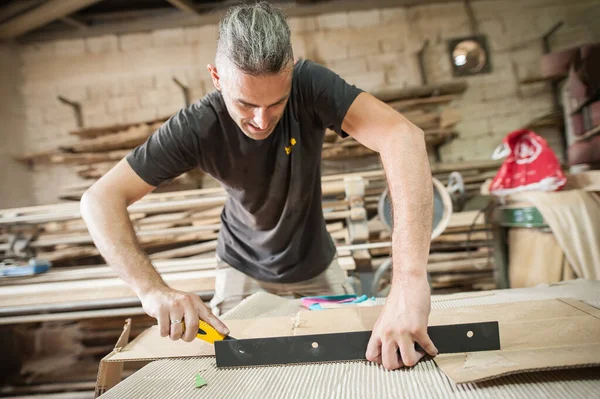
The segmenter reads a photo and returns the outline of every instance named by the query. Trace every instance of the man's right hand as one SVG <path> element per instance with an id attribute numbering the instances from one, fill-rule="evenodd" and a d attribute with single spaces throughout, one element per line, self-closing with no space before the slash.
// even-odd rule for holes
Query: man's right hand
<path id="1" fill-rule="evenodd" d="M 141 300 L 144 311 L 149 315 L 157 319 L 160 333 L 162 337 L 170 336 L 172 340 L 182 339 L 187 342 L 192 342 L 197 335 L 199 319 L 202 319 L 210 324 L 219 332 L 224 335 L 229 335 L 229 330 L 210 310 L 202 301 L 199 296 L 172 289 L 168 287 L 160 287 L 146 292 L 140 295 Z M 180 320 L 185 321 L 185 334 L 183 331 L 183 322 L 171 324 L 172 322 Z"/>

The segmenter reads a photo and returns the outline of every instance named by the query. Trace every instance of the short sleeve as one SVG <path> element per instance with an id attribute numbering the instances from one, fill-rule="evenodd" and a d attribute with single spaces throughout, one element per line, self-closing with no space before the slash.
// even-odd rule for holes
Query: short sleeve
<path id="1" fill-rule="evenodd" d="M 191 108 L 181 110 L 173 116 L 148 138 L 146 142 L 131 151 L 126 158 L 133 170 L 147 183 L 153 186 L 157 186 L 199 166 L 200 150 L 198 134 L 193 127 L 197 124 L 189 120 L 194 116 Z"/>
<path id="2" fill-rule="evenodd" d="M 315 113 L 316 118 L 323 128 L 328 128 L 333 130 L 342 137 L 346 137 L 348 134 L 342 131 L 342 124 L 347 112 L 351 105 L 362 90 L 353 85 L 348 84 L 344 79 L 329 69 L 312 61 L 304 60 L 298 63 L 296 71 L 303 97 L 311 103 Z"/>

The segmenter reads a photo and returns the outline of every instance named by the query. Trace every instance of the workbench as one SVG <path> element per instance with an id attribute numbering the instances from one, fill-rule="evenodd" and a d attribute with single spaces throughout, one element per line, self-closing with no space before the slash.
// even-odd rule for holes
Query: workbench
<path id="1" fill-rule="evenodd" d="M 383 367 L 368 362 L 358 362 L 315 364 L 229 369 L 216 369 L 214 357 L 157 360 L 147 365 L 105 393 L 101 398 L 245 398 L 276 399 L 283 398 L 385 398 L 418 397 L 435 398 L 439 397 L 458 398 L 591 398 L 600 396 L 600 367 L 542 371 L 515 374 L 479 383 L 456 384 L 445 375 L 431 359 L 424 359 L 413 368 L 387 372 Z M 575 280 L 536 288 L 498 290 L 485 292 L 465 293 L 432 297 L 432 308 L 437 309 L 508 303 L 557 298 L 574 298 L 600 308 L 600 281 Z M 294 315 L 299 310 L 300 304 L 298 300 L 289 300 L 264 293 L 257 293 L 223 316 L 224 320 Z M 195 374 L 199 374 L 207 381 L 207 386 L 194 388 Z"/>

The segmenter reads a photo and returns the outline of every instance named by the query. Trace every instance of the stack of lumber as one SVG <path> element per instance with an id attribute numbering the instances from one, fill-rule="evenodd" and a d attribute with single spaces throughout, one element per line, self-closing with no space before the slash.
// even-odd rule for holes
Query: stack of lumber
<path id="1" fill-rule="evenodd" d="M 165 261 L 164 266 L 157 266 L 172 274 L 171 281 L 184 283 L 210 277 L 220 223 L 220 214 L 226 199 L 226 192 L 220 188 L 202 189 L 150 194 L 129 207 L 129 214 L 142 247 L 154 261 Z M 19 231 L 26 229 L 37 231 L 37 237 L 31 243 L 39 258 L 52 261 L 55 267 L 52 273 L 60 273 L 60 267 L 94 265 L 103 263 L 81 217 L 78 202 L 68 202 L 59 204 L 0 210 L 0 255 L 9 249 L 11 238 Z M 343 180 L 346 176 L 362 176 L 366 180 L 365 207 L 371 216 L 376 212 L 379 199 L 386 186 L 383 170 L 376 170 L 322 177 L 324 215 L 330 232 L 338 244 L 343 244 L 347 238 L 346 219 L 349 215 Z M 474 173 L 474 179 L 499 165 L 497 161 L 483 161 L 475 163 L 431 165 L 435 176 L 443 176 L 453 170 Z M 93 268 L 84 270 L 68 269 L 74 277 L 83 272 L 82 279 L 89 273 L 97 273 L 107 280 L 97 286 L 105 287 L 99 293 L 108 298 L 120 297 L 128 288 L 120 285 L 116 276 L 101 274 L 107 271 L 106 267 L 95 272 Z M 435 244 L 438 248 L 453 247 L 460 244 L 441 242 Z M 180 264 L 184 260 L 191 263 Z"/>
<path id="2" fill-rule="evenodd" d="M 102 318 L 15 325 L 10 330 L 6 329 L 3 339 L 19 348 L 27 348 L 27 351 L 14 354 L 13 360 L 21 365 L 13 369 L 6 367 L 4 375 L 6 379 L 0 389 L 0 396 L 41 395 L 38 397 L 54 397 L 53 394 L 61 392 L 71 392 L 67 398 L 92 398 L 95 386 L 100 360 L 112 350 L 123 329 L 124 316 L 107 316 Z M 155 323 L 154 319 L 144 314 L 132 317 L 131 339 L 135 337 Z M 142 366 L 141 362 L 126 362 L 124 366 L 123 376 L 127 377 Z M 77 396 L 75 392 L 81 392 L 83 396 Z"/>
<path id="3" fill-rule="evenodd" d="M 490 160 L 488 161 L 480 161 L 449 163 L 434 163 L 430 165 L 432 176 L 436 178 L 443 184 L 447 185 L 449 174 L 455 171 L 462 175 L 465 186 L 465 198 L 469 199 L 479 194 L 482 185 L 488 179 L 494 176 L 502 163 L 500 160 Z M 321 177 L 324 184 L 331 181 L 339 180 L 340 176 L 361 176 L 366 180 L 365 201 L 365 206 L 368 211 L 376 211 L 379 199 L 387 185 L 384 171 L 380 168 L 373 170 L 367 170 L 358 172 L 346 173 L 342 175 L 329 175 Z M 329 195 L 324 192 L 324 198 L 328 200 L 339 197 L 344 191 L 338 191 L 338 197 Z"/>
<path id="4" fill-rule="evenodd" d="M 460 291 L 483 290 L 496 288 L 493 276 L 493 264 L 492 235 L 490 225 L 486 223 L 484 213 L 479 211 L 470 211 L 453 213 L 447 228 L 441 235 L 432 241 L 428 265 L 432 289 L 436 293 L 446 293 Z M 372 242 L 391 240 L 390 233 L 377 216 L 368 223 Z M 390 247 L 369 250 L 373 258 L 372 264 L 375 268 L 381 265 L 390 255 Z"/>
<path id="5" fill-rule="evenodd" d="M 145 123 L 109 126 L 102 128 L 83 129 L 71 132 L 71 135 L 76 136 L 71 144 L 38 152 L 25 154 L 16 159 L 32 165 L 42 164 L 61 165 L 67 165 L 84 181 L 76 187 L 61 187 L 58 195 L 59 199 L 67 199 L 78 200 L 86 189 L 112 168 L 134 148 L 142 143 L 168 119 L 166 117 Z M 201 171 L 193 171 L 182 175 L 164 184 L 159 188 L 159 192 L 181 190 L 198 188 L 201 175 Z"/>
<path id="6" fill-rule="evenodd" d="M 84 181 L 76 187 L 61 187 L 57 198 L 77 200 L 87 188 L 108 171 L 132 149 L 141 144 L 169 118 L 165 117 L 144 123 L 115 125 L 106 127 L 82 129 L 70 133 L 75 138 L 71 144 L 32 153 L 24 154 L 16 159 L 31 165 L 41 164 L 68 165 Z M 462 82 L 454 82 L 444 84 L 384 91 L 373 94 L 400 112 L 424 131 L 427 143 L 431 150 L 458 136 L 454 127 L 460 120 L 460 116 L 455 110 L 449 109 L 440 110 L 440 106 L 450 102 L 466 89 L 466 84 Z M 351 138 L 343 140 L 330 131 L 326 136 L 322 157 L 326 161 L 337 161 L 364 157 L 373 158 L 374 153 Z M 166 184 L 161 185 L 160 191 L 175 191 L 202 187 L 202 171 L 194 171 L 183 175 Z"/>
<path id="7" fill-rule="evenodd" d="M 213 257 L 216 246 L 216 240 L 220 226 L 220 213 L 226 198 L 225 190 L 220 188 L 203 189 L 151 194 L 129 207 L 130 216 L 141 245 L 154 261 L 193 257 Z M 96 264 L 103 263 L 79 213 L 79 203 L 68 202 L 59 204 L 0 210 L 0 254 L 8 250 L 11 237 L 19 226 L 27 225 L 38 232 L 37 237 L 31 244 L 37 251 L 38 257 L 49 260 L 58 266 Z M 386 186 L 384 172 L 379 170 L 349 174 L 324 176 L 322 182 L 324 199 L 323 204 L 324 216 L 329 224 L 328 228 L 338 243 L 344 243 L 346 230 L 344 222 L 348 215 L 348 205 L 345 199 L 343 179 L 348 176 L 358 175 L 366 179 L 365 207 L 371 215 L 376 212 L 378 201 Z M 469 163 L 432 165 L 433 175 L 441 179 L 450 172 L 456 170 L 472 175 L 473 180 L 483 181 L 488 174 L 500 164 L 496 161 L 483 161 Z M 473 183 L 474 192 L 478 190 L 480 183 Z"/>
<path id="8" fill-rule="evenodd" d="M 445 109 L 439 113 L 436 111 L 426 111 L 422 109 L 415 109 L 417 110 L 403 111 L 402 114 L 413 123 L 423 130 L 428 147 L 432 148 L 448 142 L 458 136 L 453 127 L 461 120 L 458 114 L 455 110 L 449 109 Z M 322 155 L 323 160 L 331 160 L 355 158 L 359 157 L 375 155 L 375 152 L 357 142 L 354 138 L 350 137 L 343 139 L 331 130 L 327 130 Z"/>
<path id="9" fill-rule="evenodd" d="M 223 188 L 189 190 L 154 194 L 148 195 L 128 208 L 130 217 L 141 244 L 153 260 L 170 259 L 194 256 L 212 256 L 216 247 L 216 240 L 220 226 L 220 213 L 227 197 Z M 0 254 L 9 249 L 11 236 L 16 233 L 16 229 L 23 230 L 26 224 L 29 230 L 37 230 L 37 237 L 31 244 L 37 251 L 37 257 L 53 261 L 57 265 L 74 260 L 79 265 L 84 258 L 91 258 L 98 263 L 98 253 L 81 217 L 78 202 L 68 202 L 59 204 L 0 210 Z M 330 222 L 329 231 L 339 239 L 343 239 L 343 224 L 338 222 L 347 218 L 347 204 L 343 199 L 344 188 L 342 176 L 329 176 L 323 184 L 323 191 L 326 196 L 339 196 L 343 200 L 325 204 L 330 213 L 326 213 L 326 219 Z"/>

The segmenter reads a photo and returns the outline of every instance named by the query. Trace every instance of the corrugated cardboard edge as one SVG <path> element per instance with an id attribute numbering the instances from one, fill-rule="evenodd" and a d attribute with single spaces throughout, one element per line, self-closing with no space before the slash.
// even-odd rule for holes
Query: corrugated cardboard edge
<path id="1" fill-rule="evenodd" d="M 130 318 L 127 318 L 122 332 L 113 350 L 101 360 L 99 367 L 95 389 L 95 398 L 96 398 L 120 382 L 122 378 L 122 374 L 124 365 L 123 362 L 109 362 L 109 359 L 121 350 L 128 343 L 131 331 L 131 325 L 132 323 Z"/>
<path id="2" fill-rule="evenodd" d="M 127 319 L 125 324 L 124 329 L 113 351 L 102 359 L 100 365 L 96 387 L 96 397 L 105 392 L 121 381 L 121 375 L 123 368 L 124 362 L 131 361 L 149 361 L 156 360 L 156 358 L 134 358 L 128 359 L 118 358 L 117 360 L 113 359 L 117 354 L 121 353 L 122 349 L 128 345 L 129 335 L 131 327 L 131 320 Z M 507 375 L 548 370 L 591 367 L 599 365 L 595 363 L 581 365 L 560 367 L 538 368 L 528 370 L 508 371 L 504 374 L 468 381 L 475 382 L 491 380 Z M 578 300 L 567 298 L 553 298 L 561 301 L 589 314 L 600 319 L 600 309 L 594 307 Z M 488 292 L 484 294 L 478 293 L 464 293 L 452 295 L 452 299 L 458 300 L 463 299 L 476 299 L 479 297 L 492 297 L 497 293 L 493 292 Z M 520 302 L 525 302 L 545 300 L 548 298 L 537 298 L 533 299 L 520 298 Z M 470 304 L 467 306 L 475 307 L 491 305 L 487 303 Z M 569 284 L 558 283 L 552 285 L 569 285 Z M 360 312 L 362 308 L 355 308 Z M 180 358 L 185 358 L 185 356 L 177 356 Z M 253 314 L 246 317 L 252 318 Z M 197 355 L 193 355 L 189 357 L 197 357 Z M 296 332 L 289 334 L 296 335 Z M 443 300 L 439 302 L 447 302 Z"/>
<path id="3" fill-rule="evenodd" d="M 467 380 L 456 380 L 445 372 L 440 367 L 440 369 L 449 379 L 451 381 L 458 385 L 463 384 L 480 383 L 478 382 L 492 381 L 502 377 L 519 374 L 540 372 L 556 370 L 579 369 L 595 367 L 600 367 L 600 362 L 587 362 L 589 363 L 584 363 L 572 365 L 565 365 L 546 367 L 539 367 L 525 368 L 523 369 L 506 371 L 506 372 L 494 375 L 481 378 L 471 378 Z"/>
<path id="4" fill-rule="evenodd" d="M 549 371 L 554 370 L 577 369 L 593 367 L 600 367 L 600 358 L 596 361 L 573 365 L 565 365 L 546 367 L 540 367 L 512 370 L 494 375 L 481 378 L 471 378 L 467 380 L 457 380 L 446 372 L 434 358 L 434 360 L 442 372 L 452 381 L 457 384 L 468 384 L 494 380 L 506 376 L 524 373 Z M 600 319 L 600 309 L 577 299 L 569 298 L 555 298 L 555 299 L 573 307 L 593 317 Z M 530 301 L 522 301 L 526 303 Z M 500 353 L 503 351 L 497 351 Z"/>

